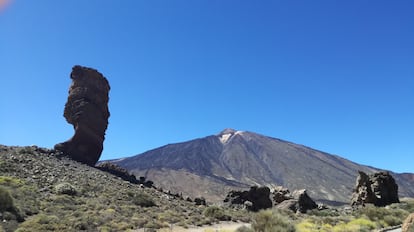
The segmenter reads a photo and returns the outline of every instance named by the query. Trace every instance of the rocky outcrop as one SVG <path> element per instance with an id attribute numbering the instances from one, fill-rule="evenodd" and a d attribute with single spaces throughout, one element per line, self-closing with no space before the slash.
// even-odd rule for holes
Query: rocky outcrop
<path id="1" fill-rule="evenodd" d="M 293 199 L 293 197 L 289 190 L 289 189 L 286 188 L 281 186 L 276 186 L 278 187 L 273 188 L 271 196 L 274 205 L 276 205 L 281 203 L 284 201 Z"/>
<path id="2" fill-rule="evenodd" d="M 393 178 L 389 172 L 379 172 L 369 175 L 359 170 L 359 176 L 357 177 L 355 189 L 353 195 L 352 193 L 351 205 L 355 206 L 359 205 L 363 205 L 367 203 L 373 204 L 376 206 L 383 206 L 399 202 L 398 191 L 398 186 Z"/>
<path id="3" fill-rule="evenodd" d="M 231 206 L 236 206 L 240 207 L 245 208 L 252 211 L 256 211 L 273 207 L 290 210 L 296 212 L 306 213 L 307 210 L 318 208 L 318 205 L 310 198 L 305 189 L 297 190 L 292 193 L 286 188 L 279 186 L 272 189 L 272 191 L 267 187 L 259 187 L 255 186 L 246 191 L 230 191 L 225 198 L 224 202 Z"/>
<path id="4" fill-rule="evenodd" d="M 414 231 L 414 213 L 411 213 L 404 221 L 402 227 L 402 232 L 407 232 Z"/>
<path id="5" fill-rule="evenodd" d="M 75 132 L 74 136 L 66 142 L 60 143 L 55 145 L 55 149 L 61 151 L 66 155 L 77 161 L 93 166 L 99 159 L 103 148 L 103 144 L 110 114 L 108 108 L 109 93 L 110 87 L 106 78 L 95 69 L 78 66 L 74 66 L 70 76 L 72 83 L 69 89 L 69 94 L 64 111 L 64 116 L 68 122 L 74 126 Z"/>
<path id="6" fill-rule="evenodd" d="M 247 191 L 230 191 L 226 197 L 224 201 L 224 202 L 229 204 L 232 205 L 241 205 L 252 211 L 258 211 L 262 209 L 272 208 L 272 202 L 270 199 L 270 189 L 267 187 L 261 187 L 253 186 Z"/>
<path id="7" fill-rule="evenodd" d="M 138 180 L 135 175 L 131 174 L 125 169 L 117 165 L 110 162 L 104 162 L 96 165 L 95 167 L 101 170 L 112 174 L 119 177 L 124 180 L 134 184 L 139 184 L 143 186 L 151 188 L 151 186 L 152 188 L 154 183 L 150 180 L 146 180 L 146 178 L 141 176 Z"/>
<path id="8" fill-rule="evenodd" d="M 207 205 L 206 201 L 204 197 L 198 197 L 194 199 L 195 205 L 202 205 L 206 206 Z"/>
<path id="9" fill-rule="evenodd" d="M 310 198 L 305 189 L 301 189 L 303 190 L 295 190 L 291 196 L 292 198 L 283 201 L 277 205 L 276 204 L 276 208 L 282 209 L 286 209 L 290 210 L 294 212 L 306 213 L 309 209 L 310 210 L 318 208 L 318 205 Z"/>

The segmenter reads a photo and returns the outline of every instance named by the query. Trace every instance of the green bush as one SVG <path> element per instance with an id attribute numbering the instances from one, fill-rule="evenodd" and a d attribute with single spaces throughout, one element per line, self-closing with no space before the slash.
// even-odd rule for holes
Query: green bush
<path id="1" fill-rule="evenodd" d="M 42 231 L 64 231 L 68 229 L 66 225 L 63 224 L 57 216 L 51 215 L 42 214 L 38 214 L 30 218 L 21 224 L 20 225 L 16 232 L 21 232 Z"/>
<path id="2" fill-rule="evenodd" d="M 210 206 L 205 209 L 204 214 L 207 217 L 214 218 L 222 221 L 226 221 L 231 220 L 231 217 L 224 212 L 226 211 L 222 208 L 217 206 Z"/>
<path id="3" fill-rule="evenodd" d="M 4 211 L 13 209 L 14 205 L 13 203 L 13 199 L 10 194 L 9 191 L 2 187 L 0 187 L 0 212 L 4 212 Z"/>
<path id="4" fill-rule="evenodd" d="M 156 206 L 156 205 L 153 200 L 150 196 L 144 193 L 138 193 L 132 198 L 132 202 L 136 205 L 143 207 L 149 207 Z"/>
<path id="5" fill-rule="evenodd" d="M 402 223 L 402 219 L 398 217 L 392 215 L 388 215 L 383 218 L 385 219 L 383 219 L 387 226 L 396 226 L 401 224 Z"/>
<path id="6" fill-rule="evenodd" d="M 252 222 L 252 227 L 254 231 L 263 232 L 294 232 L 295 228 L 290 220 L 281 214 L 271 210 L 263 210 L 265 211 L 260 211 L 255 215 L 254 216 Z"/>

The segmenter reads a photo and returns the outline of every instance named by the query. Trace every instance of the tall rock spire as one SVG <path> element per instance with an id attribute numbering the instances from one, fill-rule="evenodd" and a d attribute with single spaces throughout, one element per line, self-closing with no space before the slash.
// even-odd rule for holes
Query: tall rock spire
<path id="1" fill-rule="evenodd" d="M 73 67 L 70 77 L 72 81 L 69 91 L 68 99 L 65 105 L 64 116 L 68 122 L 74 126 L 75 132 L 74 136 L 67 141 L 55 145 L 55 149 L 61 151 L 73 159 L 89 165 L 94 166 L 99 159 L 103 149 L 103 144 L 110 114 L 108 109 L 109 93 L 110 87 L 106 78 L 95 69 L 79 66 L 78 65 Z"/>

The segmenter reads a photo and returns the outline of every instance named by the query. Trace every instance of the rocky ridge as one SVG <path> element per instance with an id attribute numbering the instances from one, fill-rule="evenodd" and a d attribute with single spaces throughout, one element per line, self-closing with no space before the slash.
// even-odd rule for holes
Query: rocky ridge
<path id="1" fill-rule="evenodd" d="M 167 194 L 159 190 L 131 183 L 109 173 L 72 160 L 58 151 L 31 146 L 27 147 L 12 147 L 0 145 L 0 190 L 9 192 L 13 200 L 13 210 L 9 209 L 4 210 L 0 207 L 1 228 L 7 231 L 14 231 L 17 227 L 19 232 L 26 231 L 103 231 L 125 231 L 129 229 L 150 228 L 156 229 L 172 225 L 191 226 L 213 223 L 216 219 L 203 216 L 203 212 L 207 206 L 202 205 L 196 206 L 194 202 L 187 201 L 176 195 Z"/>

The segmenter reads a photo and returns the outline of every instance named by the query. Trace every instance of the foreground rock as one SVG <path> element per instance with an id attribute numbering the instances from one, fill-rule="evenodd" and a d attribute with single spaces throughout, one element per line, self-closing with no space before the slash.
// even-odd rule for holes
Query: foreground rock
<path id="1" fill-rule="evenodd" d="M 351 204 L 352 206 L 363 205 L 369 203 L 373 204 L 376 206 L 385 206 L 394 203 L 399 203 L 398 190 L 398 186 L 393 178 L 389 172 L 380 172 L 369 175 L 359 170 L 359 175 L 356 181 L 356 186 L 352 195 Z"/>
<path id="2" fill-rule="evenodd" d="M 68 122 L 74 126 L 75 132 L 74 136 L 66 142 L 60 143 L 55 145 L 55 149 L 61 151 L 66 155 L 77 161 L 93 166 L 99 160 L 103 147 L 103 143 L 108 123 L 108 119 L 110 115 L 108 108 L 108 95 L 110 88 L 109 84 L 106 78 L 95 69 L 78 66 L 74 66 L 71 75 L 72 83 L 70 87 L 68 99 L 64 111 L 64 116 Z"/>

